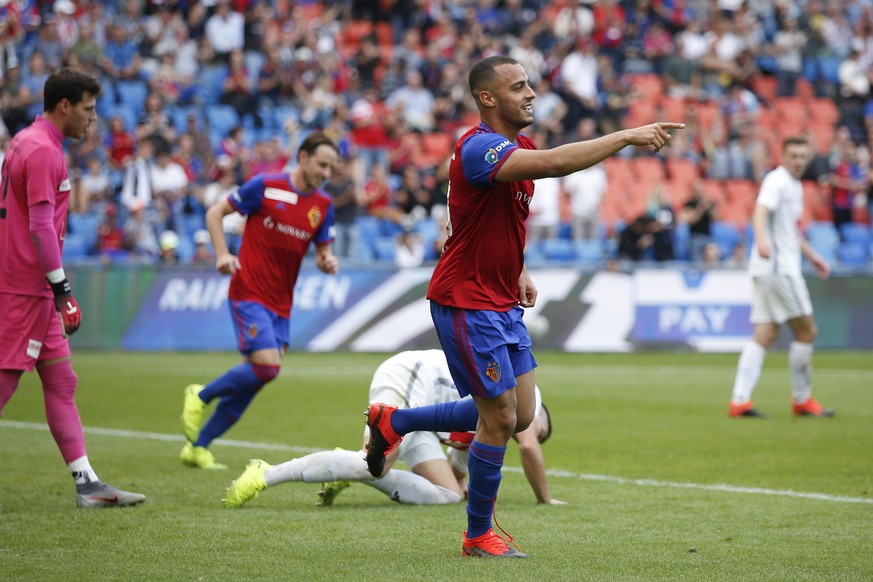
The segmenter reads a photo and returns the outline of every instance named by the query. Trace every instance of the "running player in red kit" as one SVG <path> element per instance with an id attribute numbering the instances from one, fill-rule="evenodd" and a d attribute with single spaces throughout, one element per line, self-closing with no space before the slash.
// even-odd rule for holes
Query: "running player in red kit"
<path id="1" fill-rule="evenodd" d="M 77 70 L 66 68 L 51 73 L 44 86 L 44 114 L 12 138 L 5 158 L 0 179 L 0 413 L 16 390 L 23 372 L 37 369 L 43 388 L 47 424 L 75 481 L 78 507 L 113 507 L 135 505 L 145 501 L 145 495 L 120 490 L 99 480 L 88 459 L 82 425 L 74 398 L 78 379 L 72 368 L 68 337 L 80 327 L 82 316 L 61 262 L 71 184 L 65 163 L 62 143 L 65 137 L 83 138 L 91 124 L 96 121 L 96 99 L 102 90 L 97 80 Z"/>
<path id="2" fill-rule="evenodd" d="M 243 362 L 206 385 L 189 385 L 185 389 L 182 419 L 184 433 L 189 442 L 182 449 L 180 459 L 186 465 L 206 469 L 226 469 L 217 462 L 208 447 L 213 440 L 226 432 L 239 418 L 262 387 L 277 377 L 280 371 L 281 358 L 288 346 L 293 291 L 303 259 L 311 243 L 315 243 L 315 264 L 323 273 L 336 274 L 340 264 L 330 248 L 334 237 L 334 212 L 331 196 L 319 188 L 328 179 L 338 159 L 338 146 L 323 133 L 313 132 L 305 139 L 298 150 L 296 167 L 290 173 L 262 174 L 254 177 L 227 198 L 218 202 L 207 211 L 207 226 L 216 254 L 216 267 L 219 272 L 232 275 L 228 297 L 232 320 Z M 239 258 L 229 253 L 224 237 L 222 218 L 235 211 L 247 216 Z M 203 420 L 208 403 L 217 398 L 219 402 L 214 413 L 204 425 Z"/>
<path id="3" fill-rule="evenodd" d="M 668 130 L 684 128 L 682 123 L 658 123 L 541 151 L 520 131 L 534 122 L 533 105 L 535 95 L 523 66 L 509 57 L 493 56 L 474 64 L 469 76 L 469 85 L 480 114 L 481 123 L 461 136 L 454 149 L 450 164 L 448 239 L 428 289 L 432 317 L 454 381 L 461 395 L 471 395 L 480 419 L 468 454 L 468 525 L 462 548 L 463 555 L 479 557 L 527 557 L 511 542 L 493 533 L 492 518 L 507 443 L 513 433 L 526 429 L 534 416 L 534 369 L 537 364 L 531 352 L 531 339 L 522 320 L 524 307 L 533 307 L 538 293 L 524 266 L 525 226 L 536 179 L 563 176 L 591 166 L 631 144 L 658 151 L 671 139 Z M 379 471 L 379 457 L 394 448 L 405 433 L 415 430 L 445 430 L 446 426 L 434 428 L 434 417 L 444 422 L 449 415 L 461 425 L 469 422 L 470 414 L 457 402 L 447 414 L 444 405 L 401 410 L 377 402 L 367 409 L 371 434 L 368 462 L 372 470 Z"/>

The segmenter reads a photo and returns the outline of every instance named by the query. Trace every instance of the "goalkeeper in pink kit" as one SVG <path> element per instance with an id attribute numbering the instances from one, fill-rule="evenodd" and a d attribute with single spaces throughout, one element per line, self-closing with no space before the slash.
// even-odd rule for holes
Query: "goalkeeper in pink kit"
<path id="1" fill-rule="evenodd" d="M 68 337 L 80 327 L 82 316 L 61 262 L 71 184 L 65 163 L 62 144 L 65 137 L 83 138 L 89 126 L 96 121 L 96 98 L 101 92 L 99 83 L 84 73 L 68 68 L 51 73 L 44 86 L 44 114 L 15 136 L 10 143 L 0 175 L 0 414 L 16 390 L 23 372 L 36 369 L 42 382 L 48 426 L 75 481 L 78 507 L 114 507 L 136 505 L 146 500 L 144 495 L 123 491 L 100 481 L 88 459 L 82 425 L 74 399 L 77 379 L 72 367 Z"/>

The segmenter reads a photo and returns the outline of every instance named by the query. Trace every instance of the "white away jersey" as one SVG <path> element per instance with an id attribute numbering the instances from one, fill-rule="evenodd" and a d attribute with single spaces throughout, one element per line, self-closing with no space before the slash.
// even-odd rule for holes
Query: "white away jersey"
<path id="1" fill-rule="evenodd" d="M 780 166 L 765 176 L 758 195 L 757 203 L 769 209 L 770 213 L 766 227 L 771 245 L 771 258 L 763 259 L 757 252 L 756 248 L 752 249 L 749 265 L 749 272 L 752 277 L 771 274 L 801 276 L 801 252 L 798 223 L 802 216 L 803 208 L 803 192 L 801 182 L 793 177 L 784 167 Z"/>
<path id="2" fill-rule="evenodd" d="M 444 353 L 440 350 L 423 350 L 421 351 L 405 351 L 393 356 L 382 363 L 375 372 L 370 387 L 370 395 L 389 389 L 399 397 L 393 401 L 403 408 L 408 408 L 459 400 L 459 395 L 450 374 Z"/>

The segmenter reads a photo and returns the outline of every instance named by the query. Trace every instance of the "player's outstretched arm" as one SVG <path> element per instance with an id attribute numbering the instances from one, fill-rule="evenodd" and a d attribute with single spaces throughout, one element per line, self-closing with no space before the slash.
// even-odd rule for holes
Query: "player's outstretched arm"
<path id="1" fill-rule="evenodd" d="M 216 269 L 223 274 L 232 274 L 237 269 L 242 267 L 238 258 L 230 253 L 225 238 L 223 228 L 223 217 L 235 211 L 227 199 L 221 199 L 209 208 L 206 214 L 206 224 L 216 256 Z"/>
<path id="2" fill-rule="evenodd" d="M 671 138 L 669 131 L 685 128 L 684 123 L 666 122 L 658 122 L 646 126 L 618 131 L 595 139 L 567 144 L 548 150 L 533 150 L 519 149 L 513 152 L 498 171 L 495 177 L 500 181 L 510 181 L 551 177 L 561 177 L 590 167 L 628 146 L 649 147 L 654 152 L 658 152 Z"/>
<path id="3" fill-rule="evenodd" d="M 518 443 L 522 465 L 526 477 L 539 503 L 565 506 L 566 502 L 552 498 L 549 491 L 542 448 L 537 438 L 536 430 L 533 423 L 530 427 L 514 435 Z"/>

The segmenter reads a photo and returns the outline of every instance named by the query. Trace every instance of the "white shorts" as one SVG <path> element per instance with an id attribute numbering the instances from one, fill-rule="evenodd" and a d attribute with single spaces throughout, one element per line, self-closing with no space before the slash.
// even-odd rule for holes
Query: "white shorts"
<path id="1" fill-rule="evenodd" d="M 418 431 L 406 434 L 399 447 L 399 460 L 411 468 L 426 461 L 441 459 L 445 460 L 447 457 L 443 446 L 440 442 L 437 434 L 432 432 Z M 396 405 L 400 408 L 407 408 L 407 397 L 399 391 L 397 387 L 390 385 L 378 383 L 376 377 L 370 388 L 369 397 L 369 403 L 379 402 Z M 364 427 L 364 440 L 369 440 L 369 427 Z"/>
<path id="2" fill-rule="evenodd" d="M 753 277 L 753 293 L 750 320 L 753 324 L 766 323 L 782 324 L 790 320 L 805 316 L 812 315 L 813 311 L 809 294 L 804 278 L 799 276 L 779 275 L 764 275 Z"/>

